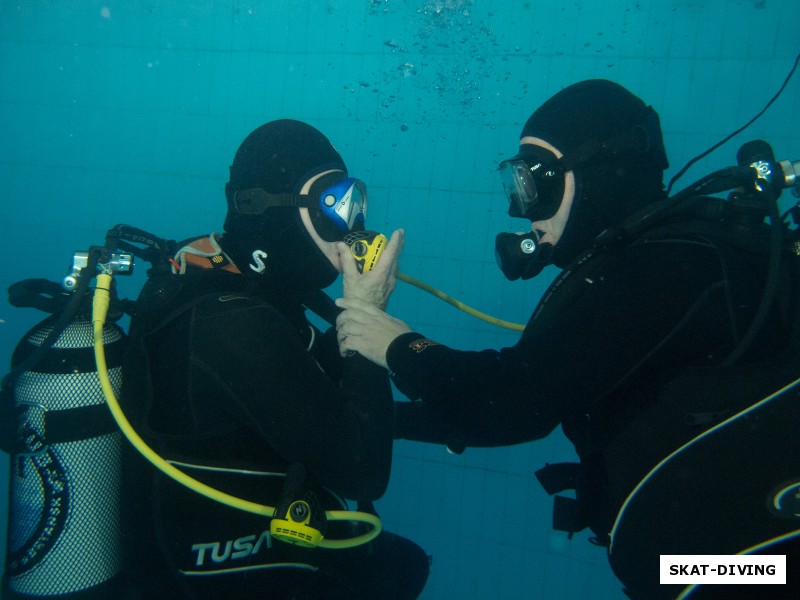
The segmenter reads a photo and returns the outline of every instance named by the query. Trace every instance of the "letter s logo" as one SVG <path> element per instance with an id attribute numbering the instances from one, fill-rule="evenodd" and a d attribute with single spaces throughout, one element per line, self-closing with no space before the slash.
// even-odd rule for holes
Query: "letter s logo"
<path id="1" fill-rule="evenodd" d="M 268 256 L 268 254 L 262 250 L 255 250 L 252 254 L 252 259 L 255 264 L 250 264 L 249 266 L 254 272 L 258 273 L 262 273 L 266 268 L 264 261 Z"/>
<path id="2" fill-rule="evenodd" d="M 256 536 L 254 535 L 243 537 L 235 540 L 233 545 L 234 551 L 232 555 L 233 559 L 243 558 L 249 556 L 253 551 L 254 543 Z"/>

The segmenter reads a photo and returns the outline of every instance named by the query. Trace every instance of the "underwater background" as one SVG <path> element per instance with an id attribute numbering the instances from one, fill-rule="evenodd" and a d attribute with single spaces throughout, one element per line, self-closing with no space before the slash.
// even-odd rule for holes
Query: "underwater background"
<path id="1" fill-rule="evenodd" d="M 405 227 L 407 239 L 400 269 L 493 316 L 524 323 L 554 274 L 552 270 L 529 282 L 507 282 L 493 261 L 496 232 L 525 230 L 527 223 L 509 218 L 496 170 L 499 161 L 516 153 L 519 131 L 532 110 L 562 87 L 586 78 L 610 78 L 629 88 L 659 111 L 671 165 L 667 179 L 690 159 L 751 119 L 780 88 L 800 48 L 800 3 L 795 0 L 613 0 L 546 2 L 535 0 L 0 0 L 0 227 L 6 247 L 0 282 L 2 290 L 20 279 L 38 277 L 60 281 L 68 273 L 73 253 L 103 242 L 107 228 L 122 222 L 174 240 L 222 229 L 228 166 L 241 140 L 258 125 L 276 118 L 298 118 L 324 131 L 344 157 L 351 174 L 368 182 L 370 199 L 367 228 L 386 232 Z M 606 562 L 605 551 L 590 544 L 586 532 L 571 539 L 550 529 L 551 502 L 532 474 L 545 463 L 573 459 L 572 449 L 558 430 L 545 440 L 509 448 L 472 449 L 455 456 L 441 447 L 397 442 L 390 489 L 377 506 L 386 528 L 411 538 L 433 555 L 431 577 L 422 598 L 429 600 L 554 599 L 618 600 L 624 597 Z M 513 345 L 517 334 L 480 321 L 400 282 L 389 311 L 432 338 L 464 350 Z M 751 127 L 688 171 L 673 192 L 717 168 L 734 164 L 738 145 L 755 138 L 770 141 L 778 159 L 800 160 L 800 75 L 794 77 L 774 105 Z M 45 315 L 11 306 L 0 300 L 0 365 L 5 373 L 16 341 Z M 131 279 L 118 278 L 123 297 L 135 297 L 144 277 L 143 267 Z M 6 513 L 7 460 L 0 458 L 0 516 Z M 5 517 L 1 517 L 0 555 L 4 553 Z"/>

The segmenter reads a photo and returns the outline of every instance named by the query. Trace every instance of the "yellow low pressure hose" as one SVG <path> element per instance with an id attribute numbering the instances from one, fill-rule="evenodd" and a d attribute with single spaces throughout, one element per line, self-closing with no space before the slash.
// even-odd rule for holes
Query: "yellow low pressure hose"
<path id="1" fill-rule="evenodd" d="M 343 240 L 348 245 L 353 256 L 358 263 L 360 272 L 368 272 L 374 268 L 388 243 L 387 237 L 381 233 L 370 231 L 350 232 Z M 470 307 L 428 284 L 398 271 L 396 278 L 429 293 L 459 309 L 477 318 L 500 327 L 517 331 L 523 331 L 525 326 L 493 317 Z"/>
<path id="2" fill-rule="evenodd" d="M 138 434 L 131 425 L 120 406 L 109 378 L 103 343 L 103 331 L 110 302 L 111 275 L 100 273 L 97 277 L 97 284 L 93 297 L 93 340 L 99 380 L 111 413 L 122 433 L 139 452 L 155 467 L 171 478 L 190 489 L 206 497 L 233 508 L 270 518 L 274 517 L 275 507 L 256 503 L 230 495 L 193 478 L 171 464 L 155 452 Z M 367 523 L 372 526 L 372 530 L 360 536 L 344 539 L 323 539 L 316 545 L 322 548 L 337 549 L 354 547 L 368 542 L 377 537 L 383 527 L 377 516 L 359 511 L 344 511 L 334 510 L 325 512 L 327 519 L 333 521 L 355 521 Z"/>
<path id="3" fill-rule="evenodd" d="M 427 292 L 461 310 L 475 317 L 500 327 L 517 331 L 523 331 L 525 327 L 524 325 L 511 322 L 496 318 L 468 306 L 437 289 L 423 282 L 403 273 L 397 273 L 397 279 L 401 280 Z"/>

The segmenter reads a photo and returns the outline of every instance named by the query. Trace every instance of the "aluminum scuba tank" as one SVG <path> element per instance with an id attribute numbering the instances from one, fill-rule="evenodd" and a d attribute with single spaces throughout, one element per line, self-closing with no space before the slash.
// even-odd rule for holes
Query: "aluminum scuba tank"
<path id="1" fill-rule="evenodd" d="M 15 379 L 13 404 L 17 418 L 15 447 L 11 454 L 9 518 L 6 564 L 3 578 L 4 598 L 36 598 L 69 595 L 77 600 L 109 597 L 109 589 L 115 585 L 122 568 L 122 547 L 120 517 L 121 458 L 122 438 L 110 415 L 98 380 L 94 358 L 92 323 L 80 313 L 73 317 L 44 355 Z M 106 324 L 103 335 L 110 379 L 117 394 L 121 387 L 122 356 L 127 335 L 116 325 Z M 53 315 L 40 323 L 25 335 L 16 348 L 12 360 L 12 369 L 41 346 L 55 326 L 58 315 Z"/>

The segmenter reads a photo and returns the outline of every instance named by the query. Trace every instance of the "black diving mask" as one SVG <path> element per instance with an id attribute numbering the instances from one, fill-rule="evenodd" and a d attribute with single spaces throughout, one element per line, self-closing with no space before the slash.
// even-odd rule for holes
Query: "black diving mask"
<path id="1" fill-rule="evenodd" d="M 551 218 L 557 211 L 563 198 L 564 188 L 564 175 L 567 171 L 562 160 L 543 147 L 526 144 L 521 146 L 519 154 L 500 163 L 498 168 L 505 193 L 509 201 L 508 215 L 512 217 L 528 219 L 532 222 Z"/>

